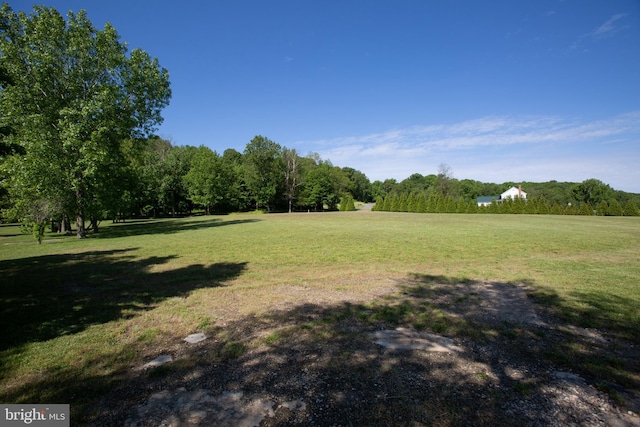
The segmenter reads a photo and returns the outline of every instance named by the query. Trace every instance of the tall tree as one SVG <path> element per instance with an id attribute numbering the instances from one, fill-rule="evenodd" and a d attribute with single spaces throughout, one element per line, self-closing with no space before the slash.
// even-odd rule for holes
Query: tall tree
<path id="1" fill-rule="evenodd" d="M 229 175 L 229 182 L 227 190 L 227 195 L 223 203 L 222 209 L 225 211 L 237 211 L 244 210 L 249 208 L 249 197 L 245 182 L 245 177 L 242 153 L 230 148 L 225 150 L 222 156 L 222 160 L 225 169 Z"/>
<path id="2" fill-rule="evenodd" d="M 284 180 L 284 168 L 282 164 L 281 148 L 279 144 L 265 137 L 258 135 L 251 140 L 245 148 L 244 153 L 245 179 L 247 187 L 251 195 L 255 202 L 257 209 L 263 206 L 270 210 L 273 208 L 277 199 L 277 195 Z"/>
<path id="3" fill-rule="evenodd" d="M 291 149 L 283 148 L 283 157 L 285 165 L 285 196 L 288 202 L 288 210 L 291 214 L 293 202 L 297 194 L 298 187 L 301 185 L 300 159 L 295 149 Z"/>
<path id="4" fill-rule="evenodd" d="M 230 165 L 225 162 L 216 152 L 205 146 L 200 146 L 195 152 L 191 162 L 190 168 L 184 179 L 190 199 L 195 203 L 204 207 L 207 213 L 210 214 L 212 209 L 220 211 L 225 199 L 229 199 L 229 192 L 232 188 L 233 172 Z"/>
<path id="5" fill-rule="evenodd" d="M 348 167 L 343 167 L 341 170 L 345 176 L 349 179 L 349 184 L 347 190 L 352 196 L 356 200 L 364 202 L 368 202 L 373 201 L 371 183 L 367 176 L 361 171 Z"/>
<path id="6" fill-rule="evenodd" d="M 453 178 L 452 170 L 450 166 L 444 163 L 439 165 L 437 177 L 437 190 L 442 197 L 451 196 L 458 196 L 458 181 Z"/>
<path id="7" fill-rule="evenodd" d="M 190 168 L 189 155 L 186 147 L 178 146 L 173 146 L 164 156 L 158 166 L 159 176 L 159 185 L 156 190 L 158 197 L 158 201 L 165 213 L 169 213 L 174 216 L 179 213 L 183 213 L 189 210 L 188 199 L 188 194 L 184 179 Z"/>
<path id="8" fill-rule="evenodd" d="M 338 166 L 334 166 L 328 161 L 321 161 L 314 167 L 307 169 L 304 177 L 305 185 L 304 191 L 302 195 L 303 203 L 317 211 L 323 211 L 325 204 L 329 210 L 336 210 L 341 196 L 346 195 L 349 184 L 349 179 Z"/>
<path id="9" fill-rule="evenodd" d="M 144 51 L 136 49 L 129 54 L 114 28 L 107 23 L 102 31 L 96 29 L 83 11 L 68 14 L 66 19 L 52 7 L 36 6 L 31 14 L 15 13 L 5 2 L 0 11 L 0 68 L 6 71 L 10 84 L 0 92 L 0 109 L 3 114 L 3 125 L 13 129 L 8 142 L 20 145 L 26 151 L 23 156 L 13 156 L 5 165 L 11 177 L 10 188 L 12 200 L 49 200 L 76 218 L 78 237 L 86 237 L 85 217 L 90 214 L 101 194 L 100 181 L 116 165 L 121 154 L 120 145 L 126 139 L 140 140 L 151 134 L 162 121 L 161 110 L 168 104 L 171 94 L 167 71 Z"/>

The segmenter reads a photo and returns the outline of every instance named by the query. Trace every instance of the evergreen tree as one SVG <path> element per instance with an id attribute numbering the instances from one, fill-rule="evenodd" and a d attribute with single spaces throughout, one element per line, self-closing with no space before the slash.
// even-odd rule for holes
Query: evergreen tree
<path id="1" fill-rule="evenodd" d="M 399 193 L 393 193 L 391 197 L 389 211 L 394 212 L 399 212 L 400 210 L 400 198 L 398 194 Z"/>
<path id="2" fill-rule="evenodd" d="M 354 199 L 353 197 L 349 195 L 348 197 L 347 204 L 345 208 L 345 211 L 356 211 Z"/>
<path id="3" fill-rule="evenodd" d="M 431 213 L 435 213 L 438 212 L 438 203 L 440 198 L 437 192 L 431 192 L 428 198 L 427 205 L 427 212 Z"/>
<path id="4" fill-rule="evenodd" d="M 415 192 L 411 192 L 408 199 L 407 211 L 410 212 L 418 212 L 418 194 Z"/>
<path id="5" fill-rule="evenodd" d="M 579 214 L 582 215 L 590 216 L 593 215 L 593 207 L 588 203 L 581 203 L 579 209 Z"/>
<path id="6" fill-rule="evenodd" d="M 426 192 L 423 192 L 419 194 L 418 199 L 418 208 L 417 212 L 424 213 L 428 212 L 428 201 Z"/>
<path id="7" fill-rule="evenodd" d="M 607 215 L 612 216 L 622 216 L 623 214 L 623 207 L 617 200 L 613 199 L 609 204 L 607 211 Z"/>
<path id="8" fill-rule="evenodd" d="M 381 196 L 377 196 L 374 206 L 372 207 L 372 211 L 381 211 L 384 204 L 384 198 Z"/>
<path id="9" fill-rule="evenodd" d="M 601 200 L 596 206 L 596 214 L 600 216 L 603 216 L 607 214 L 608 208 L 608 204 L 605 200 Z"/>
<path id="10" fill-rule="evenodd" d="M 408 212 L 408 197 L 407 193 L 401 193 L 398 203 L 398 207 L 397 211 L 400 212 Z"/>
<path id="11" fill-rule="evenodd" d="M 639 210 L 637 205 L 630 200 L 629 200 L 624 204 L 623 215 L 626 216 L 636 216 L 640 215 Z"/>
<path id="12" fill-rule="evenodd" d="M 383 206 L 381 210 L 384 211 L 388 212 L 392 210 L 392 203 L 393 195 L 389 194 L 388 194 L 384 197 L 384 201 Z"/>

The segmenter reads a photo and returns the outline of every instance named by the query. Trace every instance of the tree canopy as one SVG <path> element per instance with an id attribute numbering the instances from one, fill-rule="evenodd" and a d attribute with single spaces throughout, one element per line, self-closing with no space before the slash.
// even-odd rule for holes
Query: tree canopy
<path id="1" fill-rule="evenodd" d="M 230 148 L 221 154 L 206 146 L 179 146 L 153 135 L 162 121 L 161 111 L 169 102 L 171 95 L 168 71 L 141 49 L 129 50 L 109 23 L 100 31 L 92 25 L 84 11 L 62 17 L 54 8 L 35 6 L 31 14 L 16 13 L 5 3 L 0 10 L 0 206 L 4 219 L 21 220 L 40 242 L 47 224 L 58 231 L 69 231 L 75 219 L 77 237 L 85 237 L 87 228 L 97 232 L 99 220 L 106 218 L 117 220 L 137 215 L 151 216 L 187 214 L 198 208 L 208 213 L 264 209 L 268 211 L 354 210 L 356 201 L 365 202 L 377 201 L 375 209 L 407 212 L 504 213 L 564 213 L 586 215 L 639 215 L 640 195 L 617 191 L 595 178 L 578 183 L 562 182 L 484 183 L 470 179 L 457 180 L 447 164 L 441 164 L 436 174 L 414 173 L 404 180 L 388 179 L 371 183 L 365 174 L 353 168 L 335 166 L 315 152 L 302 156 L 294 149 L 286 148 L 264 136 L 257 135 L 247 143 L 243 152 Z M 520 185 L 528 192 L 528 201 L 517 200 L 478 209 L 476 197 L 498 195 L 510 187 Z"/>
<path id="2" fill-rule="evenodd" d="M 141 49 L 135 49 L 129 54 L 114 28 L 109 23 L 101 30 L 96 29 L 83 11 L 68 14 L 66 19 L 53 8 L 35 6 L 31 14 L 16 13 L 5 3 L 0 10 L 0 67 L 3 71 L 3 85 L 0 94 L 1 127 L 11 129 L 11 133 L 4 136 L 5 146 L 19 146 L 24 155 L 10 156 L 3 166 L 10 178 L 8 188 L 18 216 L 29 218 L 31 205 L 49 206 L 49 214 L 69 215 L 76 218 L 78 237 L 85 237 L 85 218 L 95 215 L 110 202 L 109 179 L 116 179 L 126 162 L 123 158 L 122 145 L 125 140 L 142 140 L 150 135 L 162 121 L 161 110 L 168 104 L 171 94 L 167 70 Z"/>

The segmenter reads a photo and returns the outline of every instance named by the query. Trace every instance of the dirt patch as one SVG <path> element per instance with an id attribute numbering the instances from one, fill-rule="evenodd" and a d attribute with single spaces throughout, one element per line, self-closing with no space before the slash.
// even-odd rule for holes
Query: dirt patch
<path id="1" fill-rule="evenodd" d="M 416 276 L 408 280 L 403 278 L 399 283 L 408 296 L 425 298 L 432 304 L 441 308 L 451 314 L 468 320 L 491 325 L 501 324 L 505 322 L 510 323 L 533 326 L 549 326 L 537 315 L 533 302 L 527 296 L 527 285 L 520 283 L 507 283 L 487 281 L 468 281 L 456 282 L 442 281 L 429 276 Z"/>
<path id="2" fill-rule="evenodd" d="M 561 325 L 542 315 L 527 294 L 527 285 L 473 281 L 448 281 L 430 277 L 417 277 L 396 281 L 393 292 L 378 296 L 373 305 L 354 295 L 336 290 L 299 286 L 280 290 L 293 298 L 265 308 L 260 315 L 232 316 L 220 321 L 218 332 L 225 338 L 212 338 L 190 345 L 177 338 L 173 361 L 154 370 L 131 372 L 122 384 L 98 403 L 99 410 L 88 419 L 90 425 L 166 426 L 245 425 L 276 426 L 299 425 L 422 425 L 629 426 L 640 425 L 640 420 L 627 398 L 624 403 L 614 402 L 593 379 L 565 369 L 546 356 L 548 347 L 572 336 L 585 346 L 601 349 L 614 344 L 604 333 Z M 376 295 L 389 286 L 389 280 L 373 288 Z M 624 347 L 631 358 L 639 356 L 636 348 Z M 623 389 L 632 400 L 638 396 L 634 390 Z"/>

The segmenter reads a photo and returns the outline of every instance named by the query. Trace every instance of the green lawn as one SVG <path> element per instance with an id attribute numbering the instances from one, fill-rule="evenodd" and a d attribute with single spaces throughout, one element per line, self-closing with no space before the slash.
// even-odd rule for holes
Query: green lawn
<path id="1" fill-rule="evenodd" d="M 173 338 L 201 330 L 225 333 L 219 313 L 234 310 L 236 315 L 262 315 L 283 301 L 295 306 L 297 296 L 289 291 L 297 286 L 318 294 L 367 293 L 370 288 L 419 274 L 453 281 L 480 280 L 527 283 L 535 299 L 552 313 L 577 326 L 602 329 L 619 338 L 640 345 L 640 218 L 500 215 L 416 214 L 376 212 L 344 212 L 336 213 L 209 216 L 103 224 L 100 233 L 84 240 L 50 234 L 40 246 L 28 235 L 21 235 L 17 226 L 0 225 L 0 402 L 66 402 L 84 395 L 88 402 L 136 366 L 154 355 Z M 92 382 L 91 390 L 81 384 L 89 378 Z"/>

